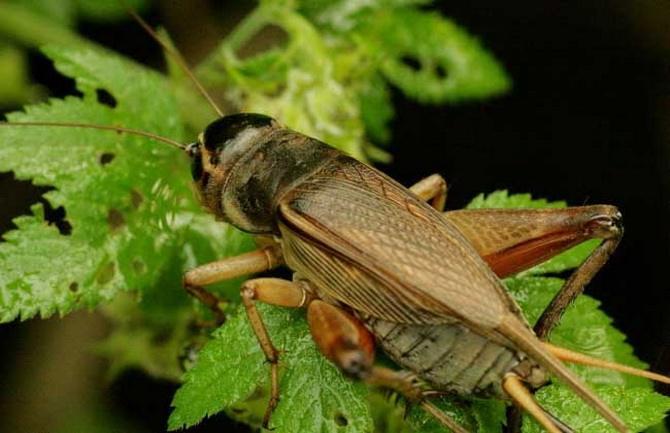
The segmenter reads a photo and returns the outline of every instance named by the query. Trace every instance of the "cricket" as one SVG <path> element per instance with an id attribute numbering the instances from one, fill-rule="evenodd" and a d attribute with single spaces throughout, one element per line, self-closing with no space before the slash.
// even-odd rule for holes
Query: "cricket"
<path id="1" fill-rule="evenodd" d="M 272 429 L 272 414 L 282 396 L 279 378 L 282 355 L 257 308 L 258 303 L 305 310 L 311 335 L 321 353 L 348 378 L 398 393 L 436 418 L 446 431 L 469 433 L 467 429 L 439 409 L 430 399 L 443 395 L 500 399 L 529 414 L 549 433 L 571 433 L 574 429 L 539 404 L 532 394 L 551 380 L 561 381 L 620 433 L 630 432 L 623 420 L 567 366 L 572 363 L 618 371 L 670 384 L 666 376 L 577 353 L 545 341 L 563 314 L 613 254 L 624 233 L 622 214 L 614 205 L 591 205 L 554 209 L 482 209 L 445 211 L 448 189 L 444 177 L 436 173 L 407 188 L 378 170 L 314 138 L 283 126 L 279 121 L 262 113 L 225 114 L 178 53 L 135 12 L 129 12 L 183 70 L 217 116 L 192 143 L 184 143 L 146 131 L 115 125 L 97 125 L 74 122 L 2 122 L 0 127 L 85 128 L 147 137 L 157 142 L 179 148 L 189 156 L 193 181 L 202 207 L 219 219 L 255 236 L 258 250 L 199 265 L 184 274 L 183 288 L 210 309 L 218 324 L 225 324 L 224 300 L 206 288 L 214 283 L 286 267 L 293 273 L 293 278 L 253 277 L 242 284 L 240 292 L 246 314 L 267 362 L 270 390 L 263 426 Z M 532 327 L 500 280 L 531 268 L 591 238 L 602 242 L 572 274 Z M 375 364 L 375 351 L 381 350 L 398 365 L 396 369 Z"/>

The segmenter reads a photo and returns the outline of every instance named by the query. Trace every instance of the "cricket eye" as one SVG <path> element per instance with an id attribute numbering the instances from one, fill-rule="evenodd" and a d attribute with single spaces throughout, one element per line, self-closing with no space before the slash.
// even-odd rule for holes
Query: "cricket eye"
<path id="1" fill-rule="evenodd" d="M 197 181 L 201 179 L 203 174 L 203 168 L 202 157 L 200 147 L 197 143 L 190 146 L 187 150 L 188 153 L 191 158 L 191 172 L 193 180 Z"/>

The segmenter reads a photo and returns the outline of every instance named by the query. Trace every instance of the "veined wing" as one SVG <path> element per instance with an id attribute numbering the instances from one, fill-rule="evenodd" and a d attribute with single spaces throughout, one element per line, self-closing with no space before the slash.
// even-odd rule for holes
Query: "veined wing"
<path id="1" fill-rule="evenodd" d="M 497 327 L 505 314 L 511 310 L 518 316 L 517 307 L 504 290 L 500 282 L 456 228 L 449 223 L 436 211 L 391 179 L 374 169 L 347 157 L 341 157 L 292 190 L 290 197 L 285 197 L 279 207 L 283 227 L 293 232 L 284 236 L 289 248 L 300 248 L 313 259 L 313 264 L 298 270 L 302 273 L 321 274 L 321 288 L 330 296 L 362 312 L 384 319 L 404 323 L 441 323 L 460 320 L 488 331 Z M 323 280 L 324 271 L 331 271 L 332 281 Z M 345 274 L 336 278 L 337 272 Z"/>

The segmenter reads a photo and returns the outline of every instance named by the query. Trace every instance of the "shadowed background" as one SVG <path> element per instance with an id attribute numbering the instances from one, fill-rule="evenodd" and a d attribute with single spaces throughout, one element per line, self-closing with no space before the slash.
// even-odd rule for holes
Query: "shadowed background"
<path id="1" fill-rule="evenodd" d="M 476 194 L 504 188 L 554 200 L 565 199 L 572 205 L 603 203 L 618 205 L 623 211 L 626 233 L 617 253 L 586 291 L 603 301 L 603 308 L 614 318 L 616 326 L 628 335 L 639 356 L 659 372 L 670 373 L 670 327 L 668 287 L 670 192 L 670 30 L 670 2 L 662 0 L 627 1 L 537 2 L 527 0 L 515 2 L 438 2 L 441 11 L 479 37 L 504 65 L 515 84 L 509 95 L 485 102 L 436 107 L 418 105 L 395 93 L 396 115 L 391 146 L 394 163 L 379 167 L 406 185 L 432 173 L 443 173 L 450 186 L 448 208 L 461 208 Z M 106 387 L 100 386 L 105 364 L 87 349 L 105 333 L 105 322 L 93 313 L 77 313 L 63 320 L 33 321 L 0 326 L 0 349 L 4 355 L 0 361 L 0 431 L 16 432 L 53 431 L 63 418 L 83 416 L 72 408 L 86 406 L 102 388 L 105 396 L 96 406 L 99 413 L 116 412 L 111 424 L 124 431 L 163 431 L 169 410 L 169 403 L 176 386 L 132 371 Z M 154 25 L 164 25 L 190 61 L 199 60 L 243 13 L 246 6 L 200 1 L 160 2 L 145 14 Z M 108 25 L 82 22 L 78 28 L 85 36 L 155 67 L 162 67 L 162 54 L 152 41 L 131 21 Z M 26 182 L 15 182 L 11 174 L 0 174 L 0 233 L 10 230 L 12 217 L 28 212 L 30 204 L 38 200 L 40 191 Z M 46 60 L 34 52 L 31 56 L 31 76 L 59 96 L 73 92 L 71 81 L 58 77 Z M 246 427 L 232 425 L 220 416 L 188 431 L 245 431 Z M 94 422 L 81 419 L 81 428 Z"/>

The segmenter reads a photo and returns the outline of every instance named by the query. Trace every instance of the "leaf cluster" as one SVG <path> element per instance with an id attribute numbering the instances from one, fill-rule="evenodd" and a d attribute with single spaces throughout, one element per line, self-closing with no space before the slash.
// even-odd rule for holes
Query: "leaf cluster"
<path id="1" fill-rule="evenodd" d="M 228 86 L 231 103 L 240 111 L 263 111 L 283 120 L 286 124 L 344 150 L 358 158 L 384 159 L 383 153 L 369 145 L 365 138 L 382 145 L 390 139 L 389 122 L 394 115 L 389 84 L 393 85 L 410 97 L 423 102 L 438 103 L 451 102 L 495 96 L 506 91 L 511 83 L 500 65 L 478 42 L 461 27 L 436 13 L 416 7 L 429 2 L 386 0 L 367 2 L 343 1 L 307 1 L 294 3 L 286 1 L 263 1 L 198 69 L 210 84 Z M 254 52 L 253 39 L 269 29 L 283 33 L 285 41 L 260 52 Z"/>

